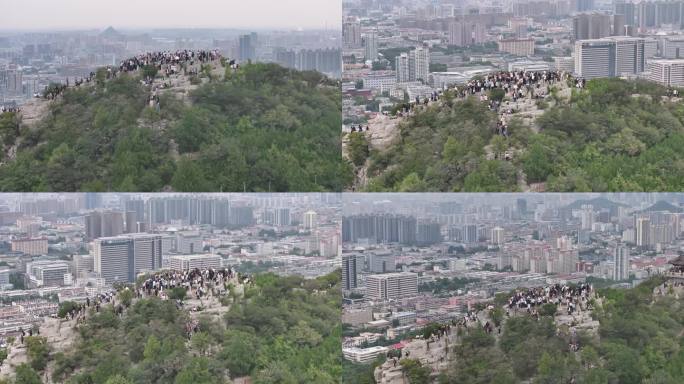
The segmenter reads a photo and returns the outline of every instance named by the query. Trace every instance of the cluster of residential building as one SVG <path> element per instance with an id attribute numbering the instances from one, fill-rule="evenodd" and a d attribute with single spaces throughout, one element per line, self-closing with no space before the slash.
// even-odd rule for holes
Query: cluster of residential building
<path id="1" fill-rule="evenodd" d="M 160 194 L 142 195 L 67 194 L 7 196 L 0 202 L 0 304 L 0 337 L 27 328 L 27 323 L 40 322 L 43 316 L 55 315 L 60 301 L 81 301 L 112 289 L 115 284 L 132 284 L 143 274 L 166 269 L 185 270 L 231 267 L 251 273 L 270 271 L 283 275 L 296 274 L 312 278 L 339 269 L 340 237 L 340 196 L 335 194 L 264 194 L 210 195 Z"/>
<path id="2" fill-rule="evenodd" d="M 343 220 L 342 286 L 345 295 L 343 321 L 352 330 L 342 342 L 346 359 L 359 363 L 367 363 L 401 343 L 402 338 L 414 334 L 427 324 L 438 322 L 445 323 L 460 319 L 479 303 L 490 303 L 496 294 L 522 287 L 535 287 L 558 283 L 599 282 L 606 285 L 632 286 L 655 274 L 666 273 L 684 246 L 684 229 L 681 224 L 684 214 L 683 202 L 656 196 L 591 196 L 583 198 L 569 196 L 507 196 L 494 203 L 485 198 L 452 196 L 451 201 L 443 196 L 400 194 L 356 198 L 355 204 L 346 204 Z M 430 241 L 418 241 L 420 231 L 431 232 Z"/>
<path id="3" fill-rule="evenodd" d="M 343 88 L 345 95 L 345 116 L 353 120 L 362 119 L 363 115 L 389 108 L 398 101 L 413 100 L 427 96 L 436 90 L 452 85 L 463 84 L 478 75 L 502 70 L 563 71 L 585 79 L 612 77 L 643 78 L 671 87 L 684 87 L 683 15 L 684 1 L 618 0 L 607 3 L 571 0 L 519 0 L 507 2 L 486 1 L 474 3 L 437 3 L 425 1 L 388 3 L 381 1 L 349 1 L 344 4 L 343 35 Z"/>

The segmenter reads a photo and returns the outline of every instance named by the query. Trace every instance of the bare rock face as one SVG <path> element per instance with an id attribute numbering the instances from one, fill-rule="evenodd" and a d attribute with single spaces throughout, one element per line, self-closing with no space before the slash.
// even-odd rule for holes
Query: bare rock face
<path id="1" fill-rule="evenodd" d="M 45 99 L 37 99 L 37 98 L 29 101 L 21 106 L 21 114 L 22 124 L 32 127 L 34 125 L 43 118 L 48 111 L 49 107 L 49 101 Z"/>

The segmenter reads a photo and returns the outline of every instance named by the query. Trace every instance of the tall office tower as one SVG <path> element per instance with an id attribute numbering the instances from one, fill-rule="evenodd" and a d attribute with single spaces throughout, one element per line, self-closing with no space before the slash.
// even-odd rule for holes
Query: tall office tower
<path id="1" fill-rule="evenodd" d="M 492 227 L 490 239 L 491 244 L 496 245 L 502 245 L 504 242 L 504 229 L 498 226 L 493 228 Z"/>
<path id="2" fill-rule="evenodd" d="M 179 231 L 176 235 L 176 252 L 183 254 L 192 254 L 201 253 L 203 250 L 203 241 L 202 237 L 199 232 L 195 231 Z"/>
<path id="3" fill-rule="evenodd" d="M 85 216 L 86 237 L 91 240 L 101 237 L 107 237 L 116 236 L 124 233 L 124 216 L 123 212 L 113 211 L 95 211 Z"/>
<path id="4" fill-rule="evenodd" d="M 402 272 L 398 273 L 394 273 L 370 275 L 366 278 L 366 296 L 371 299 L 380 300 L 397 299 L 410 297 L 414 297 L 418 295 L 417 280 L 418 274 L 409 272 Z"/>
<path id="5" fill-rule="evenodd" d="M 116 282 L 135 282 L 136 275 L 141 272 L 157 270 L 161 268 L 162 240 L 162 235 L 142 234 L 123 235 L 114 237 L 105 237 L 94 240 L 94 271 L 109 284 Z"/>
<path id="6" fill-rule="evenodd" d="M 616 75 L 631 74 L 643 73 L 646 67 L 645 50 L 645 40 L 641 38 L 623 37 L 614 37 L 613 39 L 616 45 Z"/>
<path id="7" fill-rule="evenodd" d="M 426 47 L 418 47 L 409 53 L 409 61 L 410 75 L 411 81 L 421 81 L 426 82 L 428 81 L 429 67 L 430 58 L 429 53 L 429 49 Z"/>
<path id="8" fill-rule="evenodd" d="M 342 289 L 347 291 L 358 288 L 358 273 L 360 272 L 362 265 L 361 260 L 358 255 L 343 255 L 342 260 Z"/>
<path id="9" fill-rule="evenodd" d="M 616 59 L 615 44 L 612 40 L 601 39 L 599 40 L 584 40 L 575 42 L 575 71 L 578 75 L 587 79 L 606 77 L 616 77 Z"/>
<path id="10" fill-rule="evenodd" d="M 425 246 L 439 243 L 443 240 L 441 233 L 441 227 L 439 223 L 429 222 L 423 222 L 417 224 L 417 231 L 416 240 L 419 245 Z"/>
<path id="11" fill-rule="evenodd" d="M 358 18 L 350 16 L 351 17 L 347 17 L 343 23 L 343 43 L 346 48 L 358 48 L 362 46 L 361 31 L 361 27 Z"/>
<path id="12" fill-rule="evenodd" d="M 279 208 L 274 211 L 274 225 L 277 226 L 290 226 L 291 224 L 291 216 L 290 209 L 288 208 Z"/>
<path id="13" fill-rule="evenodd" d="M 467 225 L 463 227 L 463 234 L 462 239 L 464 243 L 469 244 L 477 243 L 479 239 L 478 240 L 477 226 L 475 225 Z"/>
<path id="14" fill-rule="evenodd" d="M 303 214 L 303 224 L 305 229 L 314 229 L 318 226 L 317 219 L 317 213 L 314 211 L 308 211 Z"/>
<path id="15" fill-rule="evenodd" d="M 609 15 L 599 14 L 595 14 L 582 14 L 576 15 L 573 19 L 573 35 L 575 40 L 597 39 L 609 36 L 611 35 L 611 18 Z"/>
<path id="16" fill-rule="evenodd" d="M 614 3 L 614 15 L 624 15 L 624 24 L 628 26 L 634 26 L 636 19 L 636 9 L 635 4 L 630 1 L 632 0 L 616 0 Z"/>
<path id="17" fill-rule="evenodd" d="M 405 83 L 410 81 L 410 74 L 409 55 L 406 53 L 401 53 L 400 55 L 396 56 L 395 61 L 396 79 L 397 83 Z"/>
<path id="18" fill-rule="evenodd" d="M 239 59 L 244 62 L 250 60 L 254 61 L 256 58 L 257 37 L 256 33 L 255 33 L 248 34 L 239 36 Z"/>
<path id="19" fill-rule="evenodd" d="M 625 15 L 617 14 L 613 16 L 613 21 L 612 36 L 625 36 L 626 34 L 626 26 Z"/>
<path id="20" fill-rule="evenodd" d="M 388 273 L 396 271 L 396 258 L 394 254 L 388 253 L 371 253 L 368 257 L 368 268 L 369 272 L 374 273 Z"/>
<path id="21" fill-rule="evenodd" d="M 637 217 L 636 220 L 635 231 L 636 229 L 636 245 L 640 247 L 648 247 L 652 245 L 651 238 L 651 223 L 649 218 L 645 217 Z"/>
<path id="22" fill-rule="evenodd" d="M 364 40 L 365 52 L 365 59 L 374 61 L 378 58 L 377 39 L 377 31 L 373 30 L 366 33 Z"/>
<path id="23" fill-rule="evenodd" d="M 613 252 L 614 259 L 613 274 L 613 280 L 620 281 L 629 279 L 629 260 L 630 254 L 629 249 L 623 244 L 617 244 Z"/>

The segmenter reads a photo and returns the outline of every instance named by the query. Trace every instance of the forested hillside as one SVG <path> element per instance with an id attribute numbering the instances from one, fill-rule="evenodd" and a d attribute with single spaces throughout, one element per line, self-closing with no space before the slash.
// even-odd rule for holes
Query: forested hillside
<path id="1" fill-rule="evenodd" d="M 117 306 L 105 305 L 98 311 L 89 307 L 85 322 L 75 323 L 73 341 L 68 349 L 42 342 L 42 336 L 27 338 L 26 342 L 41 345 L 28 346 L 28 361 L 16 367 L 16 377 L 0 383 L 26 384 L 43 382 L 40 377 L 49 378 L 56 383 L 83 384 L 169 384 L 220 384 L 250 380 L 254 384 L 338 383 L 341 375 L 340 324 L 341 293 L 339 286 L 339 272 L 314 279 L 305 279 L 298 277 L 281 277 L 271 274 L 260 274 L 242 290 L 231 286 L 229 294 L 221 298 L 220 311 L 212 303 L 216 298 L 204 298 L 205 309 L 197 309 L 194 304 L 178 308 L 175 300 L 187 296 L 182 292 L 171 291 L 172 299 L 164 300 L 157 297 L 134 299 L 120 291 L 116 301 Z M 197 330 L 188 335 L 188 324 L 197 324 Z M 128 306 L 121 314 L 117 312 L 118 303 Z M 64 328 L 73 326 L 74 320 L 62 324 Z"/>
<path id="2" fill-rule="evenodd" d="M 4 114 L 0 120 L 0 190 L 7 191 L 244 191 L 337 191 L 349 182 L 349 170 L 341 161 L 339 136 L 341 99 L 338 84 L 316 72 L 300 72 L 283 68 L 273 64 L 248 64 L 235 71 L 229 68 L 218 75 L 207 67 L 198 75 L 190 76 L 187 90 L 159 90 L 159 108 L 148 103 L 152 90 L 138 80 L 141 75 L 120 76 L 111 80 L 98 80 L 94 85 L 68 89 L 63 96 L 50 103 L 48 114 L 32 125 L 22 123 L 20 116 L 14 113 Z"/>
<path id="3" fill-rule="evenodd" d="M 366 190 L 374 191 L 517 191 L 540 182 L 544 191 L 680 191 L 684 186 L 684 105 L 679 99 L 666 96 L 667 88 L 645 81 L 628 81 L 617 79 L 598 79 L 589 81 L 583 90 L 574 89 L 565 98 L 553 89 L 547 99 L 535 102 L 541 116 L 518 118 L 515 112 L 508 128 L 508 137 L 496 134 L 497 115 L 476 97 L 457 99 L 447 93 L 442 102 L 420 110 L 399 125 L 400 135 L 387 151 L 372 150 L 366 156 L 367 144 L 364 140 L 350 140 L 349 154 L 357 166 L 369 159 L 367 170 L 369 180 Z"/>
<path id="4" fill-rule="evenodd" d="M 559 326 L 553 322 L 557 309 L 553 304 L 545 304 L 539 311 L 539 319 L 526 314 L 508 317 L 500 307 L 509 295 L 497 295 L 494 305 L 498 307 L 486 315 L 496 324 L 501 323 L 501 332 L 487 333 L 479 327 L 460 333 L 457 344 L 447 352 L 451 359 L 446 370 L 435 373 L 415 359 L 401 358 L 403 376 L 409 384 L 447 383 L 500 384 L 530 383 L 559 384 L 632 384 L 651 383 L 672 384 L 684 382 L 684 312 L 683 287 L 666 283 L 662 277 L 655 277 L 633 289 L 600 289 L 590 317 L 599 322 L 598 333 L 594 334 L 579 330 L 574 341 L 568 324 Z M 374 383 L 373 370 L 385 361 L 384 355 L 371 365 L 345 363 L 345 382 L 363 384 Z"/>

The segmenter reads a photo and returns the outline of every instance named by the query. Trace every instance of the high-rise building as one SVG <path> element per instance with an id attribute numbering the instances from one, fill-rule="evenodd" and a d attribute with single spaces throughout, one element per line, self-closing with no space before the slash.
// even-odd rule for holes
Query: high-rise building
<path id="1" fill-rule="evenodd" d="M 395 58 L 395 66 L 397 79 L 397 83 L 403 83 L 417 81 L 428 82 L 429 66 L 429 49 L 426 47 L 417 47 L 417 48 L 407 53 L 403 53 Z"/>
<path id="2" fill-rule="evenodd" d="M 434 244 L 439 243 L 443 240 L 441 233 L 441 227 L 439 223 L 429 222 L 422 222 L 417 224 L 417 231 L 416 240 L 419 245 L 425 246 Z"/>
<path id="3" fill-rule="evenodd" d="M 626 30 L 626 26 L 625 15 L 620 14 L 616 14 L 614 15 L 613 16 L 613 24 L 612 35 L 615 36 L 623 36 L 627 35 Z"/>
<path id="4" fill-rule="evenodd" d="M 629 250 L 624 244 L 618 244 L 613 251 L 614 260 L 613 271 L 613 280 L 620 281 L 629 279 L 629 259 L 630 255 Z"/>
<path id="5" fill-rule="evenodd" d="M 74 274 L 76 278 L 80 278 L 84 276 L 88 273 L 94 271 L 94 257 L 89 254 L 82 255 L 78 254 L 73 256 L 74 264 L 74 270 L 75 268 Z"/>
<path id="6" fill-rule="evenodd" d="M 593 0 L 575 0 L 575 11 L 580 12 L 586 12 L 595 9 L 595 1 Z"/>
<path id="7" fill-rule="evenodd" d="M 362 256 L 356 255 L 343 255 L 342 260 L 342 289 L 346 291 L 358 288 L 358 274 L 362 268 Z"/>
<path id="8" fill-rule="evenodd" d="M 360 240 L 368 240 L 373 242 L 386 243 L 397 243 L 411 245 L 416 244 L 416 226 L 417 222 L 415 217 L 408 216 L 381 214 L 375 214 L 371 215 L 360 215 L 344 217 L 342 225 L 343 242 L 357 242 Z"/>
<path id="9" fill-rule="evenodd" d="M 291 224 L 291 218 L 290 209 L 288 208 L 279 208 L 274 211 L 274 225 L 277 226 L 290 226 Z"/>
<path id="10" fill-rule="evenodd" d="M 456 21 L 449 24 L 448 39 L 449 44 L 452 45 L 462 47 L 469 46 L 475 44 L 481 44 L 485 42 L 486 38 L 486 28 L 484 24 L 480 23 L 475 23 L 463 21 Z"/>
<path id="11" fill-rule="evenodd" d="M 380 300 L 397 299 L 410 297 L 414 297 L 418 295 L 417 280 L 418 274 L 410 272 L 402 272 L 398 273 L 393 273 L 369 275 L 366 279 L 366 296 L 371 299 Z"/>
<path id="12" fill-rule="evenodd" d="M 176 252 L 183 254 L 195 254 L 203 251 L 203 241 L 202 237 L 199 232 L 195 231 L 181 231 L 176 234 Z"/>
<path id="13" fill-rule="evenodd" d="M 648 39 L 625 36 L 614 36 L 595 40 L 583 40 L 575 42 L 575 70 L 576 74 L 587 79 L 640 74 L 646 69 L 646 59 L 655 54 L 655 41 Z"/>
<path id="14" fill-rule="evenodd" d="M 675 59 L 671 60 L 655 60 L 649 61 L 649 80 L 656 82 L 668 87 L 684 87 L 684 59 Z"/>
<path id="15" fill-rule="evenodd" d="M 411 81 L 410 74 L 409 56 L 408 53 L 401 53 L 400 55 L 396 56 L 395 60 L 396 80 L 397 83 L 405 83 Z"/>
<path id="16" fill-rule="evenodd" d="M 635 21 L 636 11 L 635 4 L 630 1 L 632 0 L 616 0 L 614 3 L 614 15 L 624 15 L 624 25 L 631 26 L 635 26 Z"/>
<path id="17" fill-rule="evenodd" d="M 57 287 L 71 284 L 71 276 L 69 273 L 69 264 L 63 261 L 35 261 L 27 264 L 26 267 L 26 274 L 27 272 L 30 287 Z"/>
<path id="18" fill-rule="evenodd" d="M 246 34 L 239 37 L 239 59 L 244 62 L 251 60 L 252 61 L 256 60 L 257 35 L 255 32 L 250 34 Z"/>
<path id="19" fill-rule="evenodd" d="M 591 13 L 583 14 L 576 15 L 573 19 L 573 36 L 575 40 L 579 40 L 598 39 L 612 35 L 611 34 L 611 19 L 610 15 Z"/>
<path id="20" fill-rule="evenodd" d="M 494 245 L 502 245 L 504 242 L 504 229 L 500 227 L 493 227 L 491 231 L 490 242 Z"/>
<path id="21" fill-rule="evenodd" d="M 593 226 L 595 213 L 592 205 L 582 205 L 580 212 L 581 230 L 592 230 Z"/>
<path id="22" fill-rule="evenodd" d="M 365 54 L 365 59 L 368 60 L 374 61 L 378 58 L 377 37 L 377 33 L 374 29 L 365 34 L 364 40 Z"/>
<path id="23" fill-rule="evenodd" d="M 160 269 L 162 264 L 162 235 L 140 233 L 124 235 L 113 237 L 105 237 L 96 239 L 93 244 L 94 252 L 94 271 L 109 284 L 115 282 L 135 282 L 136 275 L 141 272 L 152 271 Z"/>
<path id="24" fill-rule="evenodd" d="M 303 224 L 305 229 L 315 229 L 317 226 L 317 213 L 314 211 L 308 211 L 303 214 Z"/>
<path id="25" fill-rule="evenodd" d="M 675 59 L 684 58 L 684 36 L 679 35 L 677 36 L 666 36 L 661 39 L 662 53 L 662 57 L 666 59 Z"/>
<path id="26" fill-rule="evenodd" d="M 368 257 L 368 270 L 372 273 L 388 273 L 396 271 L 396 256 L 390 253 L 386 254 L 371 253 Z"/>
<path id="27" fill-rule="evenodd" d="M 472 224 L 470 225 L 465 225 L 463 228 L 463 236 L 462 238 L 464 243 L 469 244 L 477 243 L 479 239 L 478 240 L 478 235 L 477 226 Z"/>
<path id="28" fill-rule="evenodd" d="M 409 60 L 410 74 L 412 81 L 420 81 L 427 82 L 428 80 L 430 58 L 429 53 L 429 49 L 426 47 L 418 47 L 410 52 Z"/>
<path id="29" fill-rule="evenodd" d="M 108 237 L 117 236 L 124 233 L 124 216 L 123 212 L 115 211 L 95 211 L 85 216 L 85 226 L 87 238 L 91 240 L 101 237 Z"/>
<path id="30" fill-rule="evenodd" d="M 649 218 L 645 217 L 637 217 L 636 220 L 635 231 L 636 229 L 636 245 L 640 247 L 648 247 L 652 245 L 651 238 L 651 223 Z"/>
<path id="31" fill-rule="evenodd" d="M 355 17 L 347 17 L 343 23 L 343 42 L 345 47 L 350 48 L 358 48 L 362 46 L 361 32 L 361 28 L 360 21 Z"/>

